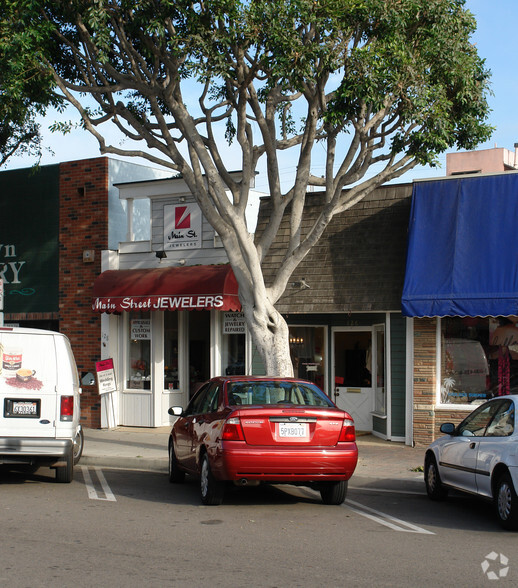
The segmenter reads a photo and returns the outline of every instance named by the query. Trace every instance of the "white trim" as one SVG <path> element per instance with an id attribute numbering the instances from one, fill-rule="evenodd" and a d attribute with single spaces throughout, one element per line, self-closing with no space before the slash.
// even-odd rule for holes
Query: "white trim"
<path id="1" fill-rule="evenodd" d="M 414 446 L 413 427 L 414 391 L 414 319 L 411 317 L 406 317 L 406 360 L 405 364 L 406 386 L 406 404 L 405 427 L 405 442 L 407 445 Z"/>
<path id="2" fill-rule="evenodd" d="M 391 347 L 391 317 L 388 312 L 385 319 L 384 334 L 385 357 L 384 360 L 384 368 L 385 372 L 384 376 L 385 380 L 385 390 L 386 394 L 385 409 L 385 413 L 387 416 L 387 434 L 392 441 L 392 412 L 391 408 L 392 394 L 392 372 L 391 368 L 392 364 Z"/>

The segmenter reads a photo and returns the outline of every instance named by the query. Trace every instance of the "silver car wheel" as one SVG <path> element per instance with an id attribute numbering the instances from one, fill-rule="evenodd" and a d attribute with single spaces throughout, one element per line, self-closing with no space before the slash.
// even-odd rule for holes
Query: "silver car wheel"
<path id="1" fill-rule="evenodd" d="M 509 484 L 504 480 L 499 487 L 497 502 L 497 506 L 500 518 L 505 521 L 509 519 L 512 509 L 512 492 Z"/>

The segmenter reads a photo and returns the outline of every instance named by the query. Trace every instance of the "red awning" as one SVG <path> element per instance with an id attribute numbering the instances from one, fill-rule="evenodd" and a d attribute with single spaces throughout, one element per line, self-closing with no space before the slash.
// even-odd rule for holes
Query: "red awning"
<path id="1" fill-rule="evenodd" d="M 230 264 L 223 265 L 201 265 L 195 266 L 124 270 L 106 270 L 94 281 L 92 307 L 93 311 L 110 313 L 137 310 L 148 311 L 170 310 L 206 310 L 215 309 L 223 311 L 240 311 L 241 306 L 238 296 L 238 285 Z"/>

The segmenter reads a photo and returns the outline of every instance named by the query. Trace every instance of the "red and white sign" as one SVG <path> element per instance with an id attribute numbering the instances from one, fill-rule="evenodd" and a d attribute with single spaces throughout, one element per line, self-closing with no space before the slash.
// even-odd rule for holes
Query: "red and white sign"
<path id="1" fill-rule="evenodd" d="M 99 390 L 99 394 L 113 392 L 117 390 L 115 376 L 113 359 L 108 359 L 96 362 L 96 370 Z"/>
<path id="2" fill-rule="evenodd" d="M 188 204 L 170 205 L 164 205 L 164 250 L 201 248 L 202 242 L 202 217 L 200 208 L 195 203 L 186 203 Z"/>

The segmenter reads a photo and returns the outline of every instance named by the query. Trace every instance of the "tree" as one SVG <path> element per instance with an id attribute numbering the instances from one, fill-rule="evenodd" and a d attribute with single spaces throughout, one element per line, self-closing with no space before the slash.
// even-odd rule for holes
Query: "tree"
<path id="1" fill-rule="evenodd" d="M 43 148 L 40 132 L 40 127 L 36 120 L 37 115 L 45 112 L 46 107 L 52 104 L 56 106 L 60 105 L 60 99 L 53 91 L 53 79 L 49 71 L 44 73 L 41 68 L 41 63 L 36 49 L 38 39 L 33 37 L 28 30 L 23 37 L 12 27 L 17 25 L 10 17 L 11 6 L 0 6 L 0 168 L 13 156 L 24 154 L 40 156 Z M 25 41 L 30 40 L 29 46 Z"/>
<path id="2" fill-rule="evenodd" d="M 333 216 L 352 207 L 376 187 L 405 173 L 417 164 L 436 164 L 438 154 L 452 147 L 470 149 L 490 137 L 491 129 L 487 123 L 489 74 L 470 39 L 475 29 L 474 17 L 465 9 L 463 0 L 125 0 L 4 0 L 4 11 L 10 20 L 12 37 L 27 47 L 39 64 L 41 75 L 52 74 L 56 94 L 79 111 L 83 126 L 97 138 L 102 153 L 141 157 L 181 173 L 209 222 L 220 235 L 239 284 L 240 297 L 249 330 L 270 374 L 291 375 L 287 324 L 274 307 L 295 268 L 320 237 Z M 245 215 L 251 183 L 260 161 L 264 160 L 272 206 L 269 227 L 254 241 L 247 228 Z M 290 214 L 290 242 L 275 277 L 266 284 L 261 269 L 284 214 Z M 325 201 L 318 219 L 306 233 L 300 230 L 310 183 L 325 190 Z M 221 141 L 223 127 L 226 141 L 238 143 L 241 159 L 242 179 L 236 183 L 225 164 L 225 141 Z M 144 143 L 141 150 L 106 144 L 101 125 L 111 121 L 126 138 Z M 280 178 L 281 155 L 290 150 L 296 154 L 297 166 L 293 186 L 283 191 Z M 318 142 L 325 148 L 325 174 L 312 174 L 313 148 Z"/>

